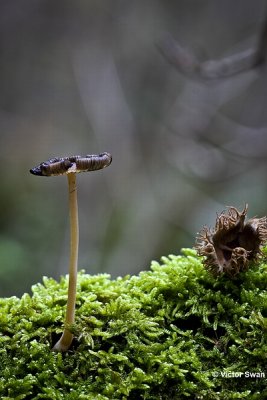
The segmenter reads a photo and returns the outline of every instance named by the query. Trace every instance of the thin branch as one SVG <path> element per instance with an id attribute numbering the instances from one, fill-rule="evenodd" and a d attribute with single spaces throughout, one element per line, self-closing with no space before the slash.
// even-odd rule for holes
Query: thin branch
<path id="1" fill-rule="evenodd" d="M 191 52 L 183 47 L 173 39 L 173 37 L 169 34 L 164 35 L 161 40 L 157 44 L 157 46 L 162 55 L 183 74 L 191 78 L 205 80 L 220 79 L 229 77 L 233 75 L 238 74 L 256 67 L 264 63 L 266 59 L 267 45 L 267 19 L 263 25 L 263 28 L 259 37 L 258 48 L 250 48 L 219 60 L 210 60 L 202 62 Z"/>

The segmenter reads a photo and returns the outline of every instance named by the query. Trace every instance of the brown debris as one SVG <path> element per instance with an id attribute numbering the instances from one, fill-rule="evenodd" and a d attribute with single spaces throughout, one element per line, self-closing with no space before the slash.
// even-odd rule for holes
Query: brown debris
<path id="1" fill-rule="evenodd" d="M 247 269 L 250 261 L 256 260 L 261 253 L 261 246 L 267 242 L 267 218 L 253 218 L 246 221 L 248 206 L 247 204 L 243 211 L 239 212 L 235 207 L 229 207 L 227 211 L 223 211 L 216 219 L 215 228 L 211 229 L 204 227 L 197 237 L 197 242 L 196 247 L 198 254 L 205 257 L 204 265 L 212 274 L 216 276 L 224 273 L 231 277 L 235 276 L 240 272 Z"/>

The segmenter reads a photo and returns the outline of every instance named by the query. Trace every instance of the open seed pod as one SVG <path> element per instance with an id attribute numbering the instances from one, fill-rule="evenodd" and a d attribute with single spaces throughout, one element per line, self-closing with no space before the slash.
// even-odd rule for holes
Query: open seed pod
<path id="1" fill-rule="evenodd" d="M 248 208 L 247 204 L 242 212 L 233 207 L 229 207 L 227 211 L 223 211 L 216 219 L 215 228 L 211 229 L 205 226 L 198 235 L 196 247 L 199 255 L 205 256 L 204 265 L 212 274 L 216 276 L 224 273 L 231 277 L 236 276 L 239 272 L 247 269 L 249 262 L 256 259 L 261 253 L 261 246 L 267 242 L 267 218 L 253 218 L 246 221 L 246 217 Z"/>

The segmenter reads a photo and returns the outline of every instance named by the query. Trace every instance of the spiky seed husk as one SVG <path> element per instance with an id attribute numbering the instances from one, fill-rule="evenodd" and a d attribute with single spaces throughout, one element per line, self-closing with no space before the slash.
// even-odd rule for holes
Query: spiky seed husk
<path id="1" fill-rule="evenodd" d="M 197 237 L 197 241 L 196 248 L 200 256 L 205 256 L 204 265 L 212 274 L 216 276 L 224 273 L 230 277 L 234 277 L 240 272 L 247 269 L 250 261 L 255 260 L 261 253 L 261 246 L 267 242 L 267 218 L 253 218 L 246 221 L 248 205 L 245 205 L 244 209 L 240 212 L 234 207 L 230 207 L 217 216 L 214 229 L 204 227 Z"/>

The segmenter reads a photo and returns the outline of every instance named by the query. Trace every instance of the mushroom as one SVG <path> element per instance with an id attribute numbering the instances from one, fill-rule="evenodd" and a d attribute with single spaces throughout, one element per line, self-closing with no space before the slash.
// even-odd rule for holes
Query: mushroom
<path id="1" fill-rule="evenodd" d="M 64 330 L 58 342 L 54 345 L 53 350 L 63 352 L 67 351 L 70 347 L 73 339 L 73 335 L 70 330 L 71 325 L 73 325 L 75 320 L 76 287 L 77 283 L 77 272 L 78 254 L 79 232 L 78 213 L 77 198 L 76 173 L 99 170 L 109 166 L 112 160 L 112 156 L 108 153 L 105 152 L 98 155 L 86 155 L 85 157 L 77 156 L 73 156 L 61 158 L 54 158 L 44 162 L 35 167 L 30 170 L 31 173 L 38 176 L 50 176 L 67 175 L 68 180 L 70 219 L 70 251 L 69 274 L 68 296 Z"/>

